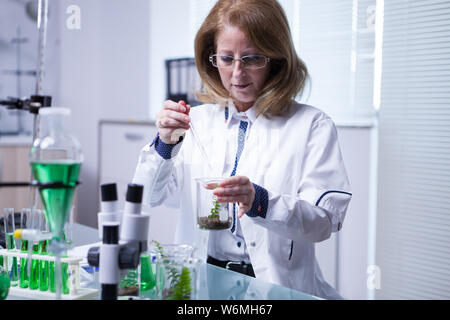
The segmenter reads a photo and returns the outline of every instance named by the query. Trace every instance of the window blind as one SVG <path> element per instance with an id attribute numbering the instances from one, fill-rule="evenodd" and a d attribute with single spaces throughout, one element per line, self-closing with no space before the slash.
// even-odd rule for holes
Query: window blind
<path id="1" fill-rule="evenodd" d="M 301 99 L 302 102 L 318 107 L 331 116 L 337 124 L 372 124 L 375 113 L 373 106 L 373 78 L 375 37 L 374 16 L 375 0 L 343 0 L 339 1 L 327 0 L 322 1 L 306 0 L 300 0 L 299 9 L 299 14 L 295 15 L 298 20 L 292 25 L 298 25 L 300 29 L 298 33 L 299 56 L 307 65 L 311 78 L 310 86 Z"/>
<path id="2" fill-rule="evenodd" d="M 380 289 L 375 291 L 376 299 L 450 299 L 450 109 L 450 0 L 437 1 L 400 0 L 384 2 L 384 19 L 383 52 L 379 122 L 379 169 L 376 244 L 376 261 L 381 273 Z"/>

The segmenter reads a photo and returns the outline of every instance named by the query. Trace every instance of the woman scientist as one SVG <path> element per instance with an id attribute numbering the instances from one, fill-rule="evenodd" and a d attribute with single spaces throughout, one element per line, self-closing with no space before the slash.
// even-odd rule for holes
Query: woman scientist
<path id="1" fill-rule="evenodd" d="M 144 201 L 151 206 L 165 205 L 182 208 L 176 234 L 176 242 L 198 244 L 200 231 L 196 228 L 195 209 L 195 178 L 208 177 L 229 177 L 214 191 L 218 202 L 238 203 L 231 229 L 209 232 L 207 251 L 207 262 L 250 275 L 262 280 L 291 288 L 320 297 L 333 299 L 342 298 L 323 278 L 315 256 L 315 243 L 328 239 L 332 233 L 341 229 L 351 196 L 349 183 L 339 147 L 335 124 L 325 113 L 311 106 L 296 103 L 294 99 L 303 89 L 308 76 L 307 69 L 295 52 L 285 13 L 276 0 L 219 0 L 200 27 L 195 40 L 195 61 L 204 86 L 200 99 L 206 103 L 191 109 L 188 105 L 167 100 L 157 116 L 158 134 L 154 141 L 142 150 L 133 181 L 144 185 Z M 208 155 L 211 166 L 205 164 L 190 132 L 191 121 Z"/>

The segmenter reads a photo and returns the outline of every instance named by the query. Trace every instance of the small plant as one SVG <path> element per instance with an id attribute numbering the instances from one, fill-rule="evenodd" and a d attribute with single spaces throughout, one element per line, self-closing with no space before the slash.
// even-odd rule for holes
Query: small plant
<path id="1" fill-rule="evenodd" d="M 163 252 L 163 249 L 161 245 L 158 241 L 154 240 L 152 242 L 154 243 L 157 248 L 158 253 L 162 256 L 160 257 L 166 257 Z"/>
<path id="2" fill-rule="evenodd" d="M 198 215 L 197 220 L 197 224 L 200 229 L 209 230 L 223 230 L 227 229 L 231 227 L 232 220 L 231 216 L 226 218 L 224 216 L 221 221 L 221 210 L 228 211 L 228 204 L 218 202 L 218 197 L 214 195 L 212 197 L 212 207 L 210 210 L 210 214 L 206 215 L 207 214 L 201 215 L 203 216 Z M 210 183 L 204 186 L 207 190 L 213 190 L 221 186 L 216 183 Z M 211 203 L 209 200 L 207 204 Z M 227 212 L 223 212 L 224 214 Z"/>
<path id="3" fill-rule="evenodd" d="M 219 216 L 220 204 L 217 200 L 217 196 L 214 196 L 213 199 L 213 207 L 210 212 L 211 212 L 211 215 L 208 216 L 208 218 L 218 218 Z"/>
<path id="4" fill-rule="evenodd" d="M 191 295 L 192 290 L 191 283 L 191 278 L 189 269 L 187 267 L 183 266 L 181 272 L 181 274 L 177 274 L 177 278 L 178 278 L 173 288 L 174 289 L 172 294 L 171 294 L 166 298 L 169 300 L 189 300 Z"/>

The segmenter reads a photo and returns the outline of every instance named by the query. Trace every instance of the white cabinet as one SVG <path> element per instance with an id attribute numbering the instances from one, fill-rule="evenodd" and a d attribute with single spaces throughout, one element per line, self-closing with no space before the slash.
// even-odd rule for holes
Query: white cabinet
<path id="1" fill-rule="evenodd" d="M 157 134 L 157 130 L 153 122 L 104 121 L 99 122 L 99 161 L 98 196 L 100 193 L 100 184 L 117 182 L 120 209 L 124 205 L 127 186 L 132 180 L 137 163 L 140 151 L 147 143 L 151 143 Z M 179 211 L 161 206 L 153 208 L 143 206 L 144 211 L 151 215 L 149 233 L 149 240 L 156 240 L 162 243 L 173 243 L 175 229 L 177 222 Z"/>

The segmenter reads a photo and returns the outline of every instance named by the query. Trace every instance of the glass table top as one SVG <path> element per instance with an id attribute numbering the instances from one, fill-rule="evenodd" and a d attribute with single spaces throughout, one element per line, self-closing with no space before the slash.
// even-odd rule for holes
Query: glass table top
<path id="1" fill-rule="evenodd" d="M 265 282 L 258 279 L 206 263 L 202 263 L 200 267 L 200 286 L 197 299 L 206 300 L 314 300 L 319 298 L 294 290 L 281 286 Z"/>
<path id="2" fill-rule="evenodd" d="M 198 300 L 316 300 L 320 298 L 292 289 L 262 281 L 255 278 L 209 264 L 200 262 L 198 272 L 199 276 L 198 285 L 198 290 L 195 299 Z M 98 230 L 74 223 L 73 242 L 74 246 L 79 246 L 98 242 Z M 139 293 L 139 297 L 145 299 L 155 299 L 155 291 L 154 289 Z M 97 273 L 94 281 L 88 284 L 80 285 L 83 287 L 95 288 L 100 289 Z M 22 299 L 11 295 L 7 299 Z"/>

